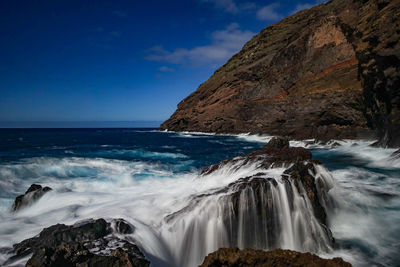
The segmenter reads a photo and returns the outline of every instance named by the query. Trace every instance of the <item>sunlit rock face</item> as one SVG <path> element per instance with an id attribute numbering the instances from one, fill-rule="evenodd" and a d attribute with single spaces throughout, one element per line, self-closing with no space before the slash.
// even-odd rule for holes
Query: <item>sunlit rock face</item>
<path id="1" fill-rule="evenodd" d="M 249 132 L 276 135 L 285 135 L 300 139 L 313 138 L 325 139 L 342 138 L 353 138 L 368 129 L 377 130 L 381 141 L 380 145 L 399 146 L 400 104 L 400 58 L 399 35 L 400 1 L 384 1 L 334 0 L 300 12 L 266 28 L 256 35 L 233 57 L 193 93 L 178 104 L 178 109 L 168 120 L 161 125 L 161 129 L 229 133 Z"/>

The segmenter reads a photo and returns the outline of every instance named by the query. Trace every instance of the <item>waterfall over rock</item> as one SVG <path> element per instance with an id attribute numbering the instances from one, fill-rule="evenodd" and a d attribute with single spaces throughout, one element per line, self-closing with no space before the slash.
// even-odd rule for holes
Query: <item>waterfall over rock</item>
<path id="1" fill-rule="evenodd" d="M 166 217 L 165 222 L 169 237 L 165 236 L 167 243 L 172 242 L 169 246 L 176 264 L 180 266 L 193 266 L 200 263 L 205 255 L 216 250 L 221 247 L 232 247 L 262 249 L 266 250 L 281 248 L 312 252 L 330 252 L 333 241 L 331 233 L 326 224 L 326 216 L 325 207 L 330 201 L 327 193 L 333 185 L 331 178 L 320 164 L 313 162 L 307 150 L 303 148 L 289 148 L 288 143 L 282 147 L 273 147 L 274 142 L 280 144 L 274 140 L 260 151 L 256 151 L 244 157 L 238 157 L 207 168 L 199 178 L 205 180 L 219 178 L 222 171 L 225 175 L 244 169 L 253 174 L 236 180 L 228 185 L 218 189 L 192 196 L 186 207 Z"/>

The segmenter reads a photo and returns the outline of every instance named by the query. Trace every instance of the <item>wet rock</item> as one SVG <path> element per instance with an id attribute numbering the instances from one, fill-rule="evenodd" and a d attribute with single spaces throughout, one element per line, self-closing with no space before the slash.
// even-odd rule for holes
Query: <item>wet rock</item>
<path id="1" fill-rule="evenodd" d="M 391 157 L 398 158 L 400 158 L 400 149 L 398 150 L 396 150 L 396 151 L 392 153 Z"/>
<path id="2" fill-rule="evenodd" d="M 134 227 L 124 220 L 122 219 L 113 219 L 111 223 L 112 227 L 114 228 L 117 233 L 124 234 L 130 234 L 134 232 Z"/>
<path id="3" fill-rule="evenodd" d="M 260 171 L 258 173 L 240 178 L 225 186 L 201 194 L 193 195 L 185 208 L 169 215 L 164 219 L 171 224 L 181 221 L 187 213 L 195 212 L 205 212 L 204 216 L 218 216 L 217 220 L 222 224 L 226 234 L 224 246 L 232 247 L 236 246 L 259 249 L 272 249 L 281 247 L 284 243 L 282 239 L 287 238 L 287 243 L 294 239 L 298 245 L 297 249 L 314 252 L 321 251 L 329 251 L 332 247 L 334 241 L 330 230 L 327 226 L 325 206 L 331 201 L 327 193 L 331 188 L 326 177 L 318 176 L 316 167 L 319 163 L 311 159 L 312 155 L 307 149 L 299 147 L 290 147 L 287 138 L 274 138 L 261 149 L 252 152 L 246 155 L 226 160 L 204 169 L 198 179 L 213 179 L 213 173 L 221 169 L 224 173 L 239 172 L 241 168 L 248 169 L 248 164 Z M 281 175 L 272 177 L 268 173 L 272 168 L 286 168 Z M 201 228 L 202 221 L 193 222 L 193 228 L 201 235 L 208 230 Z M 219 210 L 217 215 L 206 214 L 208 209 L 212 211 Z M 191 231 L 188 235 L 195 235 Z M 286 236 L 290 232 L 292 237 Z"/>
<path id="4" fill-rule="evenodd" d="M 258 267 L 265 267 L 269 266 L 282 267 L 293 266 L 316 267 L 351 267 L 351 264 L 346 262 L 342 258 L 324 259 L 310 253 L 302 253 L 294 251 L 278 249 L 272 251 L 268 251 L 248 249 L 240 250 L 237 248 L 222 248 L 208 255 L 200 266 L 203 267 L 219 266 L 230 267 L 239 266 L 243 267 L 247 266 Z"/>
<path id="5" fill-rule="evenodd" d="M 12 211 L 16 212 L 22 208 L 26 207 L 30 205 L 41 198 L 47 192 L 53 190 L 49 187 L 43 187 L 40 185 L 36 184 L 32 184 L 29 188 L 25 193 L 24 195 L 21 195 L 16 198 L 12 207 Z"/>
<path id="6" fill-rule="evenodd" d="M 269 141 L 265 147 L 266 148 L 273 148 L 278 149 L 289 148 L 289 139 L 285 138 L 278 137 L 274 137 Z"/>
<path id="7" fill-rule="evenodd" d="M 62 224 L 53 225 L 42 230 L 38 236 L 23 241 L 14 245 L 13 255 L 6 263 L 11 263 L 23 257 L 32 253 L 32 257 L 28 260 L 27 265 L 32 267 L 41 266 L 148 266 L 149 263 L 136 245 L 113 235 L 113 230 L 110 223 L 108 223 L 103 219 L 98 219 L 81 222 L 70 226 Z M 119 226 L 117 228 L 120 233 L 132 230 L 128 223 L 121 219 L 115 220 Z"/>
<path id="8" fill-rule="evenodd" d="M 311 163 L 305 163 L 298 162 L 283 172 L 283 179 L 293 181 L 298 191 L 301 192 L 303 188 L 313 207 L 315 216 L 319 219 L 320 222 L 326 225 L 326 213 L 324 208 L 321 204 L 319 197 L 315 177 L 312 175 L 316 173 L 314 165 Z"/>
<path id="9" fill-rule="evenodd" d="M 251 162 L 257 161 L 262 168 L 268 168 L 273 165 L 276 167 L 287 165 L 297 162 L 308 161 L 312 160 L 312 154 L 306 149 L 302 147 L 289 147 L 289 143 L 288 139 L 280 138 L 272 138 L 263 148 L 254 151 L 244 156 L 231 159 L 225 160 L 217 164 L 215 164 L 205 168 L 201 171 L 201 175 L 206 175 L 216 171 L 227 164 L 232 163 L 238 162 L 242 162 L 242 165 L 245 165 Z"/>

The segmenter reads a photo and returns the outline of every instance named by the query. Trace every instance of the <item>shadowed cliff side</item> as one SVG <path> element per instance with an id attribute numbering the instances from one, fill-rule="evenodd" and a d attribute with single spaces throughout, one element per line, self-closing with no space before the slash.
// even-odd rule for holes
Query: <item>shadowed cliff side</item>
<path id="1" fill-rule="evenodd" d="M 178 108 L 171 118 L 162 124 L 160 128 L 177 131 L 196 131 L 226 133 L 234 133 L 247 132 L 289 136 L 296 139 L 313 138 L 325 139 L 340 138 L 355 138 L 360 131 L 371 129 L 377 129 L 381 139 L 381 145 L 399 145 L 396 134 L 399 124 L 400 115 L 399 78 L 399 63 L 400 1 L 382 1 L 334 0 L 298 13 L 264 29 L 247 43 L 240 52 L 235 55 L 193 93 L 178 104 Z"/>

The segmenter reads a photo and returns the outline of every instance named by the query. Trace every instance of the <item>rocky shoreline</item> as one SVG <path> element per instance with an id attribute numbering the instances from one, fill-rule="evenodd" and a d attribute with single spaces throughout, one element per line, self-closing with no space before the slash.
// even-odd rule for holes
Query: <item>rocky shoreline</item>
<path id="1" fill-rule="evenodd" d="M 206 257 L 202 266 L 266 266 L 270 264 L 277 266 L 351 266 L 340 259 L 326 260 L 310 254 L 278 249 L 281 245 L 281 231 L 294 231 L 281 226 L 286 223 L 278 218 L 285 209 L 290 213 L 300 213 L 304 218 L 296 228 L 301 227 L 302 235 L 296 236 L 297 241 L 301 243 L 305 251 L 329 251 L 334 244 L 334 240 L 327 224 L 326 208 L 330 205 L 327 193 L 332 186 L 318 175 L 320 163 L 312 159 L 312 155 L 307 149 L 300 147 L 290 147 L 288 139 L 274 137 L 267 145 L 246 155 L 226 160 L 203 169 L 197 179 L 205 179 L 226 166 L 232 166 L 236 170 L 256 163 L 259 173 L 238 179 L 222 189 L 206 194 L 194 195 L 185 208 L 167 216 L 164 220 L 173 227 L 181 221 L 187 210 L 192 210 L 202 206 L 206 209 L 210 208 L 209 204 L 204 205 L 210 199 L 217 199 L 226 210 L 222 209 L 222 220 L 228 229 L 234 229 L 228 236 L 228 243 L 231 247 L 242 246 L 258 249 L 268 247 L 269 252 L 246 249 L 242 251 L 234 248 L 219 250 Z M 149 266 L 149 262 L 129 235 L 135 231 L 135 226 L 122 219 L 92 219 L 69 226 L 60 223 L 43 229 L 38 236 L 27 239 L 8 249 L 9 258 L 4 264 L 9 265 L 29 256 L 26 266 Z M 13 212 L 18 212 L 16 206 L 26 208 L 49 190 L 39 185 L 32 185 L 25 195 L 19 196 L 13 206 Z M 271 178 L 262 170 L 285 168 L 281 176 L 280 187 L 275 178 Z M 283 194 L 287 194 L 286 199 L 288 206 L 281 206 Z M 17 203 L 30 203 L 24 207 Z M 292 220 L 290 216 L 284 220 Z"/>
<path id="2" fill-rule="evenodd" d="M 376 0 L 363 1 L 359 0 L 334 0 L 294 14 L 266 28 L 256 35 L 235 55 L 194 92 L 179 103 L 177 109 L 171 117 L 160 126 L 162 130 L 225 133 L 241 133 L 266 134 L 301 139 L 315 138 L 323 140 L 349 138 L 353 139 L 372 132 L 376 133 L 379 139 L 378 146 L 400 147 L 400 42 L 400 12 L 400 1 Z"/>

